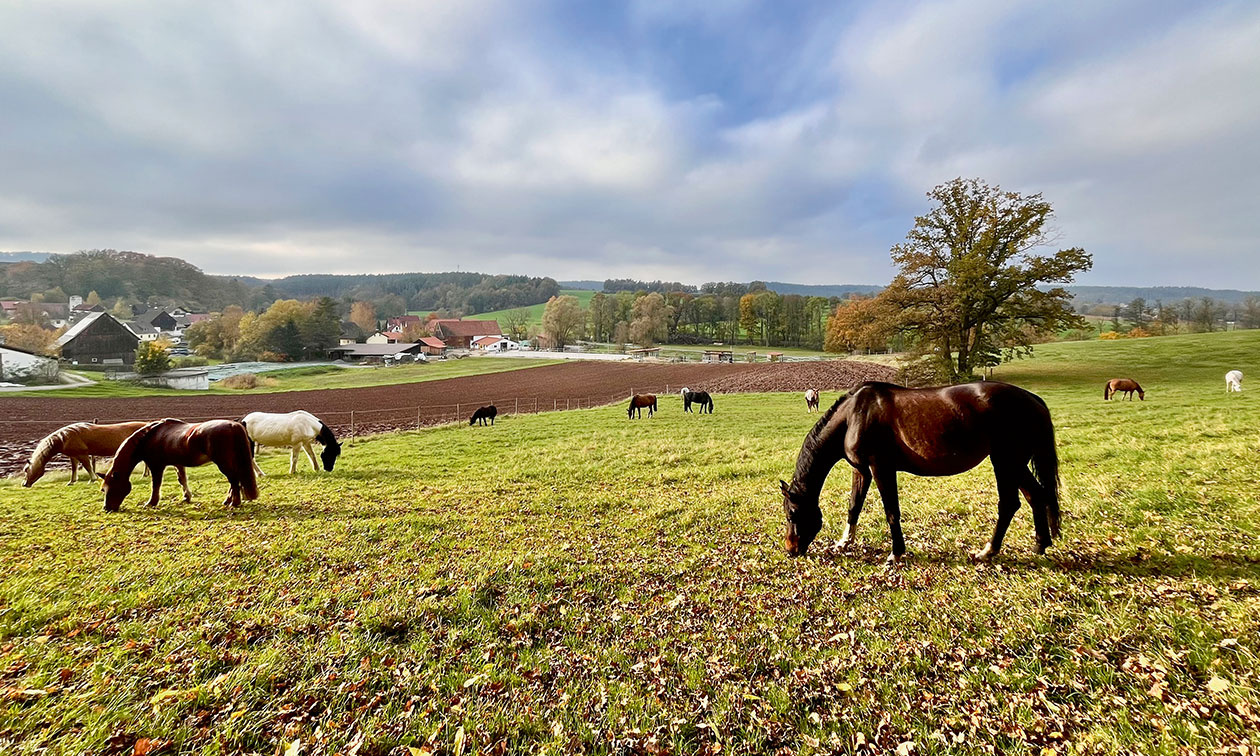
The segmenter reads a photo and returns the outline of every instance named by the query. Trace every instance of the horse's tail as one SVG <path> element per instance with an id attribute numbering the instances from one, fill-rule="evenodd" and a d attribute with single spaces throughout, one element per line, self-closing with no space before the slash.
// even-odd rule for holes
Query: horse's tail
<path id="1" fill-rule="evenodd" d="M 1105 400 L 1109 399 L 1110 393 L 1110 381 L 1104 387 L 1104 398 Z"/>
<path id="2" fill-rule="evenodd" d="M 234 465 L 237 469 L 241 495 L 245 500 L 256 500 L 259 496 L 257 479 L 254 467 L 252 442 L 244 425 L 240 424 L 239 437 L 238 441 L 234 446 Z"/>
<path id="3" fill-rule="evenodd" d="M 1038 448 L 1034 451 L 1031 461 L 1032 472 L 1037 482 L 1044 492 L 1049 528 L 1053 537 L 1059 537 L 1061 528 L 1059 464 L 1053 426 L 1047 414 L 1047 430 Z"/>

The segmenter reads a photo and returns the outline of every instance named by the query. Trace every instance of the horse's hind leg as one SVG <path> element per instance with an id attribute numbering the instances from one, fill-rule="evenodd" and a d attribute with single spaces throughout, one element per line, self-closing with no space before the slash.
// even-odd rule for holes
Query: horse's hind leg
<path id="1" fill-rule="evenodd" d="M 846 547 L 853 542 L 861 512 L 868 492 L 871 479 L 871 474 L 869 468 L 860 469 L 854 468 L 853 472 L 850 507 L 846 526 L 842 537 L 839 543 L 840 548 Z"/>
<path id="2" fill-rule="evenodd" d="M 310 442 L 303 442 L 303 447 L 312 465 L 313 471 L 318 472 L 319 470 L 319 466 L 314 452 Z"/>
<path id="3" fill-rule="evenodd" d="M 77 482 L 77 467 L 78 461 L 75 457 L 71 456 L 67 458 L 70 460 L 71 476 L 70 481 L 66 484 L 69 486 Z"/>
<path id="4" fill-rule="evenodd" d="M 975 559 L 985 561 L 989 560 L 1000 552 L 1007 531 L 1013 517 L 1020 507 L 1019 488 L 1022 478 L 1017 470 L 1027 468 L 1016 468 L 1008 463 L 993 461 L 999 499 L 997 523 L 990 541 L 983 549 L 974 554 Z"/>
<path id="5" fill-rule="evenodd" d="M 1044 489 L 1028 469 L 1024 467 L 1021 471 L 1020 489 L 1032 509 L 1036 536 L 1037 554 L 1043 554 L 1048 547 L 1052 545 L 1052 538 L 1048 521 L 1047 507 Z"/>
<path id="6" fill-rule="evenodd" d="M 903 560 L 906 549 L 900 521 L 901 517 L 899 504 L 896 469 L 888 471 L 872 468 L 873 476 L 882 499 L 886 517 L 892 539 L 892 552 L 888 559 L 889 563 Z"/>
<path id="7" fill-rule="evenodd" d="M 178 481 L 183 490 L 184 495 L 183 500 L 184 503 L 191 503 L 192 499 L 191 491 L 189 487 L 185 468 L 180 466 L 176 466 Z"/>

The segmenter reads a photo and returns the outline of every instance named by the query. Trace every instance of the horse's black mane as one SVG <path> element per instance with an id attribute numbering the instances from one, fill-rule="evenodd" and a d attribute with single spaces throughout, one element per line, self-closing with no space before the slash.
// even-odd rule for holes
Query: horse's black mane
<path id="1" fill-rule="evenodd" d="M 335 436 L 330 428 L 326 424 L 321 421 L 321 428 L 318 435 L 316 437 L 316 441 L 325 446 L 336 445 L 337 443 Z"/>

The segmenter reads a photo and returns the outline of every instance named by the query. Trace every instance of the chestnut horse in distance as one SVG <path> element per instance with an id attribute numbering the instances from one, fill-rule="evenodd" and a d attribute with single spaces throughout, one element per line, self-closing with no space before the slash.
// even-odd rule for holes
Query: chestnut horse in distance
<path id="1" fill-rule="evenodd" d="M 1140 400 L 1144 400 L 1144 391 L 1136 381 L 1128 378 L 1116 378 L 1109 381 L 1106 385 L 1104 391 L 1104 400 L 1108 400 L 1115 395 L 1122 392 L 1125 393 L 1131 402 L 1134 391 L 1138 394 Z"/>

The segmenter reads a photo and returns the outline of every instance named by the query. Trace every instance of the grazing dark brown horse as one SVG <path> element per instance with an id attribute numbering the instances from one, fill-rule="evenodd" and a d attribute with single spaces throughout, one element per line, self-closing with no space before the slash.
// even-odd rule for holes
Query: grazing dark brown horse
<path id="1" fill-rule="evenodd" d="M 657 405 L 657 397 L 652 394 L 639 395 L 632 395 L 628 410 L 628 419 L 634 419 L 637 411 L 639 417 L 641 417 L 641 410 L 645 407 L 649 409 L 649 417 L 652 417 Z"/>
<path id="2" fill-rule="evenodd" d="M 1108 400 L 1116 394 L 1122 392 L 1126 393 L 1130 402 L 1135 391 L 1138 395 L 1140 400 L 1144 400 L 1144 392 L 1140 385 L 1134 380 L 1127 378 L 1116 378 L 1109 381 L 1106 385 L 1104 391 L 1104 399 Z"/>
<path id="3" fill-rule="evenodd" d="M 497 415 L 497 409 L 493 404 L 477 409 L 469 419 L 469 425 L 478 424 L 485 426 L 487 419 L 490 425 L 494 425 L 494 420 Z"/>
<path id="4" fill-rule="evenodd" d="M 237 506 L 243 498 L 253 501 L 259 495 L 252 461 L 251 444 L 245 426 L 236 421 L 218 420 L 192 424 L 169 418 L 146 424 L 127 438 L 116 453 L 110 470 L 102 477 L 106 511 L 117 511 L 131 490 L 130 474 L 137 464 L 147 463 L 152 475 L 152 493 L 147 506 L 154 506 L 158 503 L 164 468 L 176 465 L 181 484 L 187 489 L 184 468 L 200 466 L 213 462 L 230 482 L 230 493 L 224 501 L 225 506 Z"/>
<path id="5" fill-rule="evenodd" d="M 881 495 L 893 542 L 890 561 L 900 560 L 906 551 L 900 521 L 896 473 L 903 471 L 922 476 L 945 476 L 963 473 L 990 456 L 998 485 L 998 521 L 990 542 L 974 557 L 986 560 L 998 553 L 1011 519 L 1020 506 L 1021 490 L 1032 508 L 1039 554 L 1044 552 L 1061 530 L 1058 493 L 1058 462 L 1052 422 L 1046 405 L 1036 394 L 1000 382 L 980 382 L 939 388 L 913 389 L 871 381 L 842 397 L 821 417 L 806 438 L 799 455 L 792 484 L 780 480 L 787 525 L 786 545 L 789 556 L 803 555 L 823 525 L 818 499 L 830 470 L 841 458 L 853 466 L 852 495 L 847 526 L 839 545 L 851 544 L 870 482 L 874 480 Z"/>

